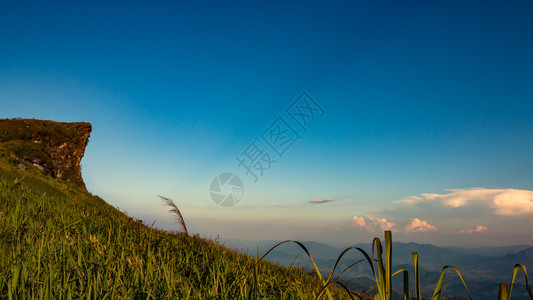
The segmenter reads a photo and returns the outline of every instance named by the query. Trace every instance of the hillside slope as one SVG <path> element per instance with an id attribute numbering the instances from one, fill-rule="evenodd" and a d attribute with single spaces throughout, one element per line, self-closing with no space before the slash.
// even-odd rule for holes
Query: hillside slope
<path id="1" fill-rule="evenodd" d="M 300 269 L 282 267 L 268 262 L 260 262 L 256 275 L 252 272 L 255 259 L 196 236 L 188 237 L 180 233 L 171 233 L 151 228 L 127 216 L 98 197 L 90 194 L 81 186 L 50 176 L 31 164 L 25 164 L 28 168 L 20 168 L 14 159 L 16 155 L 7 147 L 0 147 L 0 299 L 24 299 L 28 298 L 53 299 L 75 298 L 96 299 L 176 299 L 181 298 L 210 299 L 268 298 L 273 299 L 314 299 L 321 289 L 321 283 L 316 275 L 306 273 Z M 346 292 L 333 287 L 332 292 L 335 299 L 347 298 Z"/>

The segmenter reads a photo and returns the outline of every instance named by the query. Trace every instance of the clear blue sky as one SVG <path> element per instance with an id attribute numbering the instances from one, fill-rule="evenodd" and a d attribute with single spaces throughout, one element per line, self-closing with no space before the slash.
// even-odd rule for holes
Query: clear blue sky
<path id="1" fill-rule="evenodd" d="M 264 1 L 221 2 L 213 1 L 184 1 L 176 3 L 106 2 L 5 2 L 0 3 L 0 117 L 17 117 L 92 122 L 93 130 L 83 163 L 83 175 L 89 190 L 130 215 L 169 229 L 171 220 L 157 195 L 169 196 L 179 205 L 191 232 L 213 237 L 249 239 L 298 239 L 340 244 L 369 241 L 385 229 L 392 229 L 395 240 L 471 246 L 533 243 L 533 123 L 533 1 L 406 1 L 349 1 L 334 3 L 319 1 L 280 2 Z M 280 158 L 271 153 L 276 161 L 256 183 L 235 160 L 254 140 L 268 151 L 260 136 L 277 117 L 288 118 L 285 109 L 305 90 L 326 112 L 308 123 L 307 132 L 291 123 L 301 136 Z M 220 208 L 211 201 L 209 187 L 212 179 L 223 171 L 237 174 L 244 183 L 244 198 L 233 208 Z"/>

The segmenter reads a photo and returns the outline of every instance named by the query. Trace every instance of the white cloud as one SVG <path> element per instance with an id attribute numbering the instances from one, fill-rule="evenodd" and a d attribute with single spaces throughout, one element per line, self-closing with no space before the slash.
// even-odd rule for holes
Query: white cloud
<path id="1" fill-rule="evenodd" d="M 395 203 L 400 204 L 411 205 L 415 205 L 419 203 L 424 202 L 424 198 L 423 197 L 415 196 L 411 196 L 407 198 L 399 201 L 395 201 Z M 422 196 L 428 195 L 430 194 L 422 194 Z"/>
<path id="2" fill-rule="evenodd" d="M 355 225 L 359 227 L 366 227 L 366 223 L 364 219 L 364 217 L 359 217 L 355 216 L 353 219 L 354 226 Z"/>
<path id="3" fill-rule="evenodd" d="M 485 226 L 481 225 L 477 225 L 476 228 L 463 230 L 464 229 L 459 230 L 459 233 L 462 234 L 471 234 L 473 233 L 486 231 L 489 229 Z"/>
<path id="4" fill-rule="evenodd" d="M 374 232 L 378 230 L 384 231 L 388 230 L 392 230 L 396 224 L 387 220 L 388 219 L 382 218 L 377 218 L 373 216 L 367 215 L 363 216 L 365 217 L 361 217 L 355 216 L 353 219 L 353 223 L 355 227 L 359 227 L 367 230 L 371 232 Z"/>
<path id="5" fill-rule="evenodd" d="M 497 189 L 471 188 L 469 189 L 450 189 L 448 194 L 444 194 L 428 193 L 410 197 L 394 203 L 410 206 L 414 206 L 423 203 L 449 208 L 480 208 L 489 209 L 494 215 L 511 216 L 533 214 L 533 191 L 512 189 Z"/>
<path id="6" fill-rule="evenodd" d="M 406 224 L 405 231 L 406 233 L 411 232 L 421 232 L 436 231 L 437 229 L 436 227 L 428 223 L 427 221 L 418 219 L 419 218 L 412 218 L 407 225 Z"/>

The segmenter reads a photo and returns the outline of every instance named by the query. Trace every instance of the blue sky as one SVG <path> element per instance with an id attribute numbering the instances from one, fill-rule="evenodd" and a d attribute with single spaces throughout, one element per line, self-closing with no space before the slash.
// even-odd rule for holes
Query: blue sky
<path id="1" fill-rule="evenodd" d="M 69 121 L 90 121 L 94 126 L 83 162 L 83 175 L 89 191 L 132 215 L 164 228 L 172 228 L 171 219 L 156 194 L 172 198 L 181 209 L 190 231 L 223 238 L 313 240 L 335 244 L 366 242 L 390 228 L 396 240 L 463 246 L 533 244 L 533 169 L 533 17 L 533 4 L 529 1 L 440 2 L 349 1 L 333 3 L 314 1 L 284 3 L 271 1 L 146 3 L 132 1 L 79 3 L 54 1 L 45 3 L 0 3 L 0 117 L 21 117 Z M 290 122 L 301 137 L 279 158 L 261 139 L 261 135 L 278 116 L 291 121 L 284 110 L 305 90 L 326 112 L 310 121 L 307 131 Z M 215 175 L 231 171 L 244 182 L 244 197 L 235 207 L 221 208 L 213 203 L 208 190 Z M 277 160 L 256 183 L 235 160 L 254 140 Z"/>

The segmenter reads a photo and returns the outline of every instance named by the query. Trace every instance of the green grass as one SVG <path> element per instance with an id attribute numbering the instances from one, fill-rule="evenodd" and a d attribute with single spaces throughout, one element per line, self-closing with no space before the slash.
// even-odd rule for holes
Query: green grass
<path id="1" fill-rule="evenodd" d="M 38 136 L 45 137 L 58 143 L 73 142 L 72 137 L 79 135 L 80 129 L 92 128 L 90 124 L 81 122 L 75 123 L 64 123 L 44 120 L 24 119 L 0 119 L 0 141 L 6 142 L 13 140 L 18 140 L 31 141 Z M 74 142 L 82 143 L 81 141 L 75 140 Z"/>
<path id="2" fill-rule="evenodd" d="M 392 276 L 403 275 L 403 299 L 420 299 L 420 280 L 418 274 L 418 253 L 413 253 L 414 274 L 408 274 L 406 270 L 393 270 L 392 237 L 391 232 L 385 232 L 384 245 L 378 237 L 373 240 L 372 254 L 356 247 L 347 248 L 340 254 L 328 277 L 322 274 L 305 245 L 297 241 L 285 241 L 273 247 L 262 257 L 251 257 L 195 235 L 164 231 L 148 227 L 124 214 L 98 197 L 94 196 L 72 183 L 46 176 L 28 163 L 26 171 L 20 170 L 9 149 L 0 147 L 0 299 L 315 299 L 319 298 L 340 299 L 367 299 L 367 297 L 352 293 L 343 284 L 342 275 L 358 263 L 369 263 L 375 279 L 374 299 L 387 300 L 392 298 Z M 287 243 L 297 243 L 313 264 L 315 272 L 307 273 L 300 268 L 287 268 L 265 261 L 268 254 Z M 525 266 L 518 264 L 514 266 L 511 284 L 501 284 L 499 299 L 511 299 L 514 285 L 520 271 L 524 273 L 527 290 L 532 297 Z M 340 261 L 348 251 L 356 251 L 361 254 L 361 259 L 354 262 L 337 276 L 333 276 Z M 431 299 L 440 299 L 445 271 L 451 269 L 463 280 L 459 270 L 452 266 L 444 266 Z M 413 288 L 414 295 L 410 295 L 409 276 L 414 278 Z M 466 296 L 470 293 L 464 283 Z M 187 231 L 181 215 L 182 227 Z M 176 205 L 169 205 L 178 211 Z"/>
<path id="3" fill-rule="evenodd" d="M 263 261 L 256 265 L 257 259 L 232 250 L 197 236 L 188 237 L 180 233 L 162 231 L 148 227 L 122 213 L 98 197 L 89 194 L 73 184 L 44 176 L 35 170 L 21 171 L 0 158 L 0 299 L 182 299 L 241 299 L 258 298 L 281 299 L 314 299 L 323 288 L 321 279 L 298 268 L 287 268 Z M 329 289 L 334 299 L 349 298 L 344 290 L 334 287 Z M 10 156 L 4 152 L 4 158 Z"/>

